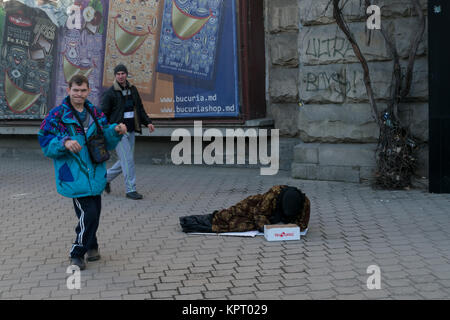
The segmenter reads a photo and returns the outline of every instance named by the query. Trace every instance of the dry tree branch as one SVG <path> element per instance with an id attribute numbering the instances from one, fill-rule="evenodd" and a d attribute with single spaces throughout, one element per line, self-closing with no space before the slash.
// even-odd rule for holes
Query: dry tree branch
<path id="1" fill-rule="evenodd" d="M 327 11 L 330 5 L 331 3 L 332 5 L 333 0 L 329 0 L 328 4 L 326 6 L 324 11 L 322 12 L 325 13 Z"/>
<path id="2" fill-rule="evenodd" d="M 376 116 L 376 121 L 380 129 L 380 135 L 376 152 L 376 159 L 377 167 L 375 177 L 374 186 L 389 189 L 397 189 L 411 186 L 411 178 L 414 174 L 415 167 L 417 162 L 413 152 L 416 146 L 414 141 L 410 139 L 410 131 L 400 123 L 398 115 L 398 106 L 402 99 L 409 93 L 412 81 L 415 56 L 424 31 L 425 22 L 417 0 L 411 0 L 415 9 L 418 13 L 421 23 L 419 27 L 419 31 L 410 47 L 409 60 L 406 77 L 406 84 L 404 88 L 402 85 L 402 72 L 400 64 L 400 59 L 394 38 L 390 35 L 388 31 L 382 28 L 381 33 L 391 54 L 394 63 L 390 90 L 390 100 L 388 103 L 388 109 L 389 115 L 383 121 L 379 116 L 371 84 L 368 64 L 347 24 L 344 19 L 342 9 L 339 5 L 341 0 L 333 0 L 333 15 L 339 27 L 343 32 L 352 46 L 356 57 L 359 59 L 364 71 L 364 81 L 371 106 Z M 366 7 L 370 6 L 370 0 L 365 0 Z"/>
<path id="3" fill-rule="evenodd" d="M 400 63 L 400 58 L 394 41 L 383 27 L 380 31 L 391 53 L 393 59 L 394 65 L 391 87 L 391 99 L 388 105 L 388 112 L 398 121 L 400 121 L 398 114 L 398 105 L 409 93 L 411 86 L 416 52 L 422 39 L 425 28 L 425 19 L 423 13 L 417 0 L 411 0 L 412 3 L 419 16 L 420 22 L 416 36 L 410 48 L 408 65 L 405 78 L 405 86 L 402 86 L 402 73 Z M 369 0 L 365 0 L 367 6 L 371 5 Z"/>
<path id="4" fill-rule="evenodd" d="M 356 57 L 358 58 L 363 68 L 364 74 L 364 81 L 370 104 L 371 104 L 375 119 L 378 125 L 381 126 L 381 122 L 371 83 L 369 70 L 367 62 L 360 49 L 354 37 L 346 23 L 343 17 L 341 8 L 339 6 L 340 0 L 333 0 L 333 15 L 339 27 L 343 32 L 351 44 Z"/>
<path id="5" fill-rule="evenodd" d="M 396 47 L 395 42 L 390 36 L 385 29 L 386 28 L 381 28 L 381 33 L 391 53 L 394 62 L 392 78 L 391 83 L 391 95 L 390 93 L 391 98 L 388 104 L 388 112 L 394 116 L 395 121 L 400 121 L 398 114 L 398 106 L 400 98 L 400 93 L 402 82 L 402 78 L 400 62 L 400 58 Z M 367 6 L 370 5 L 369 0 L 365 0 Z"/>
<path id="6" fill-rule="evenodd" d="M 396 121 L 400 121 L 398 114 L 398 107 L 400 100 L 400 94 L 402 79 L 401 68 L 400 63 L 400 59 L 394 42 L 386 32 L 383 28 L 381 32 L 392 54 L 394 63 L 391 84 L 391 100 L 388 104 L 388 113 L 393 114 Z"/>
<path id="7" fill-rule="evenodd" d="M 425 29 L 426 21 L 420 5 L 419 0 L 410 0 L 414 8 L 418 15 L 419 19 L 419 31 L 416 36 L 410 48 L 408 63 L 405 80 L 405 85 L 402 90 L 400 95 L 401 99 L 405 98 L 409 94 L 411 87 L 415 59 L 418 48 L 423 36 Z"/>
<path id="8" fill-rule="evenodd" d="M 398 119 L 398 109 L 399 95 L 401 88 L 401 73 L 400 60 L 398 52 L 394 41 L 386 31 L 384 28 L 381 28 L 381 33 L 385 41 L 392 56 L 394 62 L 394 66 L 392 78 L 391 83 L 391 95 L 390 93 L 391 98 L 388 104 L 388 111 L 392 116 L 392 113 L 397 121 Z M 366 7 L 369 7 L 371 4 L 371 0 L 365 0 Z"/>

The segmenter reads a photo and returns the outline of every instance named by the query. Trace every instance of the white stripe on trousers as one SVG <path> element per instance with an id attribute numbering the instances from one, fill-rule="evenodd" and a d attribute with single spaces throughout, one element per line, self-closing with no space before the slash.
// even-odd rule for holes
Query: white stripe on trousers
<path id="1" fill-rule="evenodd" d="M 78 246 L 83 246 L 83 235 L 85 230 L 84 219 L 84 211 L 81 206 L 81 205 L 78 200 L 78 199 L 75 198 L 74 201 L 81 213 L 79 221 L 81 230 L 77 237 L 77 240 L 78 244 L 74 244 L 71 249 L 70 253 L 72 253 L 75 247 Z"/>

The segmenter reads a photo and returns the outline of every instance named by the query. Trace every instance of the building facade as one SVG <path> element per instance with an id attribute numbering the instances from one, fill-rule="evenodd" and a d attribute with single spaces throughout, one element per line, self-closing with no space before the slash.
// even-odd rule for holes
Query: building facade
<path id="1" fill-rule="evenodd" d="M 280 136 L 279 144 L 280 170 L 289 170 L 293 178 L 360 182 L 371 179 L 375 165 L 375 150 L 379 136 L 379 129 L 374 119 L 364 83 L 362 66 L 355 55 L 351 45 L 337 25 L 333 17 L 333 6 L 330 0 L 240 0 L 235 3 L 238 45 L 240 101 L 242 105 L 240 114 L 234 118 L 232 113 L 227 118 L 213 117 L 204 120 L 203 129 L 216 128 L 225 132 L 225 128 L 260 129 L 278 128 Z M 344 16 L 368 63 L 375 96 L 380 111 L 385 109 L 390 96 L 393 62 L 391 53 L 379 30 L 368 30 L 366 26 L 367 16 L 364 1 L 350 0 L 343 8 Z M 416 53 L 411 91 L 405 102 L 399 106 L 399 115 L 403 122 L 409 125 L 419 147 L 418 153 L 419 163 L 417 175 L 428 177 L 428 74 L 427 29 Z M 402 68 L 406 68 L 412 40 L 417 33 L 418 17 L 411 0 L 373 1 L 380 9 L 381 28 L 393 37 Z M 171 164 L 171 151 L 175 143 L 170 138 L 175 129 L 182 127 L 192 131 L 192 118 L 176 119 L 176 114 L 170 113 L 174 119 L 164 119 L 171 106 L 162 107 L 155 102 L 150 108 L 157 108 L 161 118 L 155 120 L 157 131 L 150 136 L 146 130 L 137 145 L 140 161 L 156 164 Z M 40 121 L 35 119 L 0 118 L 0 158 L 18 157 L 23 154 L 41 156 L 35 137 Z M 156 93 L 147 98 L 161 101 L 159 84 L 167 80 L 156 76 L 153 88 Z M 73 64 L 68 64 L 67 71 L 91 70 L 87 67 L 73 68 Z M 427 15 L 427 1 L 420 0 L 423 12 Z M 173 5 L 180 11 L 176 14 L 183 16 L 183 7 Z M 107 17 L 106 1 L 104 3 L 102 16 Z M 221 1 L 202 1 L 207 5 Z M 97 79 L 99 84 L 102 78 L 99 70 Z M 35 109 L 41 113 L 43 107 Z M 214 91 L 208 96 L 215 97 Z M 96 33 L 102 28 L 94 28 Z M 110 35 L 105 31 L 103 37 Z"/>
<path id="2" fill-rule="evenodd" d="M 374 152 L 379 138 L 379 128 L 374 120 L 363 80 L 363 69 L 344 33 L 340 30 L 333 17 L 333 6 L 329 0 L 283 0 L 275 1 L 265 0 L 267 81 L 267 105 L 268 113 L 283 137 L 296 137 L 300 143 L 295 145 L 291 176 L 304 179 L 319 179 L 358 182 L 372 178 L 375 162 Z M 379 110 L 384 110 L 389 99 L 393 67 L 392 56 L 380 30 L 368 30 L 366 26 L 367 15 L 364 1 L 347 1 L 343 11 L 346 20 L 368 62 L 372 84 Z M 405 102 L 399 106 L 399 115 L 403 122 L 408 124 L 419 145 L 419 165 L 417 173 L 425 178 L 428 174 L 428 80 L 427 29 L 416 54 L 411 91 Z M 409 50 L 418 28 L 418 16 L 409 0 L 371 1 L 379 6 L 381 15 L 381 27 L 392 36 L 399 55 L 402 69 L 406 69 Z M 427 1 L 420 1 L 425 16 L 427 13 Z"/>

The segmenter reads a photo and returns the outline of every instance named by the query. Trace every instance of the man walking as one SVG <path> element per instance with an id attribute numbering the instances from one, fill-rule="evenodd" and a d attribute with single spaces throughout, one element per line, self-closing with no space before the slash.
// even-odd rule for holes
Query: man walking
<path id="1" fill-rule="evenodd" d="M 76 75 L 69 81 L 67 91 L 68 95 L 63 101 L 61 105 L 51 110 L 42 122 L 38 135 L 40 145 L 45 155 L 53 159 L 55 171 L 56 186 L 58 193 L 66 197 L 72 198 L 76 214 L 79 220 L 76 230 L 76 239 L 70 251 L 71 264 L 77 266 L 82 270 L 86 268 L 84 256 L 87 252 L 87 261 L 94 261 L 100 259 L 96 234 L 98 228 L 101 209 L 101 196 L 106 184 L 106 168 L 105 163 L 93 163 L 86 144 L 86 139 L 98 133 L 97 123 L 102 129 L 108 150 L 114 149 L 120 140 L 121 135 L 126 134 L 126 126 L 122 124 L 113 124 L 109 125 L 103 113 L 86 99 L 90 92 L 88 79 L 81 75 Z"/>
<path id="2" fill-rule="evenodd" d="M 135 132 L 142 133 L 141 129 L 141 125 L 146 125 L 151 133 L 155 130 L 151 120 L 145 112 L 140 96 L 136 87 L 127 81 L 128 74 L 128 70 L 122 63 L 115 67 L 114 71 L 115 79 L 113 85 L 104 93 L 101 105 L 102 110 L 108 119 L 110 123 L 117 123 L 122 122 L 126 125 L 128 134 L 123 137 L 116 148 L 116 151 L 119 159 L 107 172 L 107 185 L 105 189 L 107 193 L 111 193 L 110 182 L 123 172 L 124 177 L 126 197 L 135 200 L 141 199 L 144 197 L 136 191 L 136 177 L 134 159 Z"/>

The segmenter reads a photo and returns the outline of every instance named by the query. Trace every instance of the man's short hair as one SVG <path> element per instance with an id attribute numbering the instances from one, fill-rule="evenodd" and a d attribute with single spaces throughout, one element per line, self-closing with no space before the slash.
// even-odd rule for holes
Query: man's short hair
<path id="1" fill-rule="evenodd" d="M 75 75 L 69 80 L 68 85 L 70 89 L 74 83 L 79 86 L 80 86 L 84 83 L 86 83 L 88 88 L 89 88 L 89 81 L 87 77 L 83 75 L 79 74 Z"/>

